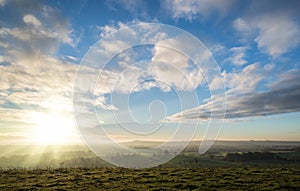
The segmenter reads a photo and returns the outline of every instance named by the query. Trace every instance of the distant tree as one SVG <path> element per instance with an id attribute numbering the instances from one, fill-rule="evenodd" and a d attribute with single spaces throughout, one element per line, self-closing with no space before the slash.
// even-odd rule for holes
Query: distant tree
<path id="1" fill-rule="evenodd" d="M 228 153 L 225 158 L 225 160 L 233 162 L 242 162 L 246 161 L 263 160 L 269 160 L 276 159 L 276 155 L 274 153 L 264 152 L 250 152 L 246 153 L 241 153 L 243 154 L 235 153 Z"/>

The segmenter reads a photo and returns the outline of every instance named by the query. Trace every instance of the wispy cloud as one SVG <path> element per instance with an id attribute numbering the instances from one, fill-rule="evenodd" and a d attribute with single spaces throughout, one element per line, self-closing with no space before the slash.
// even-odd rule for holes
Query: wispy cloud
<path id="1" fill-rule="evenodd" d="M 118 108 L 112 104 L 108 104 L 106 98 L 109 94 L 114 93 L 129 94 L 135 92 L 139 92 L 156 87 L 165 92 L 169 92 L 173 88 L 184 91 L 190 91 L 205 83 L 202 71 L 209 70 L 205 64 L 211 58 L 211 54 L 203 48 L 201 50 L 202 55 L 197 57 L 197 61 L 204 66 L 202 68 L 192 63 L 190 59 L 180 51 L 170 47 L 180 47 L 188 51 L 192 47 L 187 43 L 187 39 L 183 36 L 177 35 L 169 37 L 166 33 L 160 32 L 159 28 L 147 23 L 137 21 L 133 21 L 128 24 L 135 23 L 141 24 L 139 30 L 145 30 L 146 34 L 140 35 L 128 28 L 126 24 L 120 22 L 115 26 L 108 25 L 100 28 L 102 32 L 100 36 L 105 37 L 106 41 L 102 41 L 94 48 L 97 54 L 89 53 L 87 65 L 94 63 L 93 58 L 98 58 L 99 54 L 108 57 L 123 49 L 123 52 L 114 57 L 110 64 L 116 67 L 107 66 L 103 66 L 94 90 L 88 88 L 84 90 L 85 84 L 82 89 L 85 95 L 94 95 L 96 98 L 96 106 L 105 110 L 117 110 Z M 145 49 L 141 48 L 140 52 L 135 52 L 134 48 L 125 50 L 129 46 L 128 44 L 131 40 L 135 42 L 153 42 L 153 45 Z M 126 40 L 115 39 L 110 37 L 116 29 L 126 29 Z M 148 50 L 147 56 L 143 56 L 143 60 L 149 61 L 137 64 L 138 60 L 135 55 Z M 81 76 L 87 79 L 83 71 Z M 85 100 L 92 106 L 90 101 Z M 91 83 L 91 81 L 86 81 L 86 83 Z M 87 74 L 92 75 L 89 72 Z"/>
<path id="2" fill-rule="evenodd" d="M 32 125 L 31 117 L 37 112 L 47 112 L 52 111 L 70 113 L 72 110 L 72 84 L 77 66 L 73 63 L 61 60 L 53 55 L 59 48 L 62 43 L 72 47 L 76 45 L 76 39 L 73 35 L 70 23 L 60 15 L 57 9 L 32 1 L 27 3 L 27 8 L 33 5 L 36 11 L 29 14 L 26 10 L 26 6 L 21 6 L 23 2 L 10 1 L 4 6 L 14 6 L 16 15 L 17 25 L 8 19 L 1 23 L 0 34 L 0 43 L 2 54 L 0 58 L 1 63 L 5 62 L 6 64 L 0 64 L 0 115 L 1 121 L 4 125 L 9 124 L 10 129 L 7 129 L 7 134 L 21 129 L 25 130 Z"/>
<path id="3" fill-rule="evenodd" d="M 175 0 L 177 1 L 170 0 L 166 0 L 164 1 L 163 2 L 163 7 L 168 11 L 169 11 L 173 18 L 176 19 L 182 18 L 191 21 L 195 19 L 196 18 L 203 17 L 205 18 L 209 16 L 214 13 L 218 13 L 220 15 L 218 16 L 223 16 L 228 13 L 230 9 L 235 2 L 235 0 L 224 1 L 220 0 L 192 0 L 188 1 L 184 0 Z"/>
<path id="4" fill-rule="evenodd" d="M 266 77 L 265 74 L 264 70 L 259 63 L 255 63 L 247 66 L 240 70 L 236 71 L 228 72 L 224 71 L 222 74 L 224 78 L 227 89 L 228 87 L 227 94 L 240 94 L 253 93 L 255 92 L 257 87 L 261 81 L 262 80 Z"/>
<path id="5" fill-rule="evenodd" d="M 107 0 L 107 3 L 111 9 L 113 9 L 117 11 L 119 9 L 123 9 L 127 11 L 132 16 L 136 18 L 148 18 L 148 12 L 147 5 L 147 1 L 139 0 Z"/>
<path id="6" fill-rule="evenodd" d="M 229 50 L 232 52 L 232 56 L 229 60 L 235 65 L 241 66 L 247 63 L 247 62 L 245 58 L 246 54 L 245 52 L 247 49 L 248 48 L 243 46 L 241 47 L 233 47 Z"/>

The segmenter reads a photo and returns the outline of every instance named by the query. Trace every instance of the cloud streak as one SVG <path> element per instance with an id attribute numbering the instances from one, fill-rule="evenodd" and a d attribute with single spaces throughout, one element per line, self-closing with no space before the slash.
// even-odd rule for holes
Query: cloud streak
<path id="1" fill-rule="evenodd" d="M 299 70 L 291 70 L 279 76 L 279 80 L 273 83 L 269 84 L 269 90 L 260 92 L 260 91 L 255 92 L 251 91 L 250 92 L 242 90 L 228 93 L 226 105 L 226 109 L 225 118 L 242 118 L 260 116 L 266 116 L 270 115 L 287 113 L 296 112 L 300 112 L 300 84 L 298 83 L 300 79 L 300 75 L 296 75 L 300 72 Z M 218 105 L 219 99 L 217 98 L 213 98 L 206 103 L 198 107 L 187 110 L 167 117 L 165 121 L 171 122 L 178 121 L 187 121 L 206 120 L 210 118 L 218 118 L 224 116 L 218 111 L 222 111 L 223 108 L 217 108 L 213 111 L 218 114 L 212 117 L 211 114 L 212 104 Z"/>

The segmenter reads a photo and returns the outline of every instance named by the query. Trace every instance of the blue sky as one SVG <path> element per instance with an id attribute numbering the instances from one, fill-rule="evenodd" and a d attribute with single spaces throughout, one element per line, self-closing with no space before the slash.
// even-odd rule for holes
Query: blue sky
<path id="1" fill-rule="evenodd" d="M 91 47 L 101 39 L 107 37 L 114 31 L 136 24 L 159 23 L 175 26 L 188 32 L 202 41 L 214 57 L 220 69 L 221 80 L 205 82 L 202 75 L 192 73 L 187 69 L 185 75 L 190 75 L 195 86 L 182 85 L 181 75 L 159 69 L 164 65 L 158 62 L 175 57 L 178 68 L 186 63 L 190 65 L 190 61 L 181 56 L 170 54 L 163 48 L 155 45 L 128 50 L 111 62 L 98 88 L 88 96 L 93 101 L 100 124 L 107 127 L 112 136 L 125 140 L 134 139 L 113 126 L 116 122 L 111 112 L 116 113 L 125 124 L 137 131 L 142 127 L 133 125 L 128 115 L 117 111 L 126 110 L 129 102 L 132 114 L 139 121 L 144 123 L 148 120 L 153 122 L 165 121 L 167 124 L 160 135 L 148 138 L 158 140 L 169 137 L 180 113 L 185 128 L 192 126 L 200 120 L 199 131 L 196 138 L 201 139 L 207 125 L 207 116 L 205 111 L 209 110 L 212 101 L 218 102 L 218 98 L 211 97 L 209 88 L 218 87 L 223 80 L 226 90 L 226 118 L 218 139 L 233 140 L 300 140 L 300 90 L 300 24 L 299 1 L 251 1 L 219 0 L 161 1 L 115 0 L 97 1 L 88 0 L 68 1 L 14 1 L 0 0 L 0 144 L 15 142 L 40 142 L 42 137 L 61 135 L 60 138 L 68 142 L 79 140 L 73 119 L 73 89 L 77 70 L 84 56 Z M 140 78 L 140 68 L 146 68 L 152 63 L 153 68 L 148 69 L 149 72 L 167 83 L 160 83 L 152 78 L 144 79 L 142 89 L 134 90 L 130 97 L 128 92 Z M 129 67 L 125 76 L 126 81 L 116 85 L 111 82 L 114 74 L 118 78 L 123 67 L 141 60 L 147 60 L 138 64 L 139 68 Z M 181 89 L 187 104 L 182 109 L 175 89 Z M 88 79 L 89 69 L 82 70 Z M 114 85 L 116 86 L 116 92 L 108 90 Z M 179 41 L 182 47 L 188 46 L 183 41 Z M 156 100 L 161 100 L 153 103 L 148 111 L 149 104 Z M 111 44 L 106 50 L 111 50 L 114 48 Z M 48 130 L 57 125 L 59 129 Z M 121 47 L 122 43 L 116 44 L 114 46 Z M 121 66 L 122 59 L 127 62 Z M 48 141 L 56 142 L 57 138 Z M 173 89 L 166 84 L 172 84 Z"/>

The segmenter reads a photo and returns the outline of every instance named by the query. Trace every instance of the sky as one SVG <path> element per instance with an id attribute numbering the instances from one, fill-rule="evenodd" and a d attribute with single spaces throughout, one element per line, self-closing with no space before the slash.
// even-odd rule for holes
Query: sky
<path id="1" fill-rule="evenodd" d="M 218 140 L 279 140 L 300 141 L 300 24 L 299 1 L 267 0 L 258 1 L 212 0 L 161 0 L 146 1 L 132 0 L 97 0 L 34 1 L 0 0 L 0 144 L 22 143 L 51 144 L 80 143 L 81 124 L 92 127 L 101 125 L 112 138 L 124 141 L 139 139 L 152 140 L 160 140 L 169 139 L 180 122 L 184 130 L 180 138 L 188 137 L 195 127 L 197 132 L 194 139 L 202 139 L 209 124 L 209 120 L 217 120 L 220 130 Z M 194 48 L 193 42 L 172 35 L 156 28 L 157 24 L 169 25 L 185 31 L 198 39 L 203 43 L 199 48 L 199 54 L 208 52 L 213 59 L 209 61 L 204 59 L 202 68 L 197 67 L 188 56 L 181 53 Z M 105 67 L 100 58 L 92 55 L 93 51 L 105 56 L 112 55 L 128 45 L 127 38 L 131 37 L 127 26 L 140 26 L 145 32 L 134 37 L 145 37 L 144 33 L 149 32 L 148 42 L 153 40 L 153 44 L 134 47 L 125 50 L 113 57 Z M 207 77 L 207 72 L 215 63 L 218 68 L 218 76 Z M 80 83 L 95 82 L 94 90 L 81 90 Z M 123 30 L 127 34 L 121 40 L 114 36 L 118 30 Z M 221 95 L 211 95 L 220 88 L 224 88 L 223 94 L 226 95 L 226 103 Z M 86 115 L 96 114 L 98 124 L 89 121 Z M 89 58 L 95 59 L 96 67 L 87 63 Z M 210 117 L 211 112 L 224 114 L 220 116 Z M 170 45 L 173 49 L 160 45 L 159 43 Z M 218 104 L 211 111 L 213 103 Z M 99 68 L 102 72 L 99 77 Z"/>

